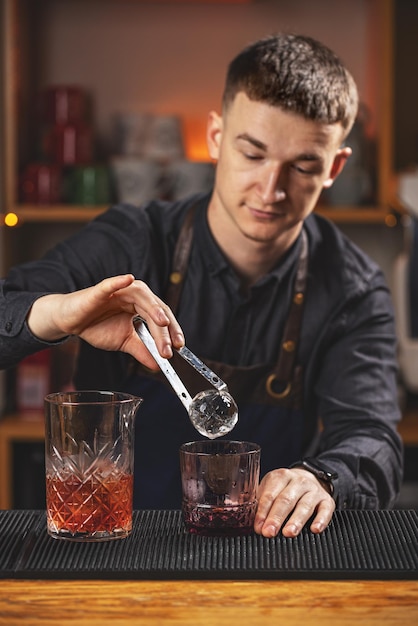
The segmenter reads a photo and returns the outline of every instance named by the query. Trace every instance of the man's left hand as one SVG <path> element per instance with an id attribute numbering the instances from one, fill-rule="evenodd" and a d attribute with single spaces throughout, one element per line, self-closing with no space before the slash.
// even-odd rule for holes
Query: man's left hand
<path id="1" fill-rule="evenodd" d="M 329 493 L 326 486 L 319 481 L 314 475 L 300 467 L 290 469 L 282 468 L 274 470 L 265 475 L 260 483 L 258 493 L 258 506 L 254 526 L 255 532 L 266 537 L 275 537 L 282 529 L 282 534 L 287 537 L 296 537 L 308 521 L 314 516 L 309 529 L 314 533 L 320 533 L 328 526 L 335 509 L 335 502 Z"/>

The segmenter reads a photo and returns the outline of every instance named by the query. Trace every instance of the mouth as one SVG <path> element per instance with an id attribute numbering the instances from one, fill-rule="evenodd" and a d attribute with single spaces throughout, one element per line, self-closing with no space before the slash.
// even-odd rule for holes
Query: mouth
<path id="1" fill-rule="evenodd" d="M 285 212 L 283 209 L 274 211 L 270 210 L 256 208 L 246 205 L 251 215 L 258 220 L 265 221 L 274 221 L 281 218 L 285 216 Z"/>

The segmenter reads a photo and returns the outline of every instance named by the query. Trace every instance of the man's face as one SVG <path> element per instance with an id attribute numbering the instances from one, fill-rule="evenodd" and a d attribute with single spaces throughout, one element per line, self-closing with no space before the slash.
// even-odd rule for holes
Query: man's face
<path id="1" fill-rule="evenodd" d="M 224 224 L 238 228 L 245 237 L 261 242 L 283 241 L 287 234 L 292 238 L 299 232 L 302 222 L 313 210 L 323 188 L 330 186 L 351 152 L 349 148 L 339 149 L 343 134 L 341 124 L 323 124 L 305 119 L 301 116 L 264 103 L 251 100 L 241 91 L 221 118 L 215 113 L 210 114 L 208 126 L 208 143 L 210 156 L 217 161 L 216 184 L 210 211 L 221 218 Z"/>

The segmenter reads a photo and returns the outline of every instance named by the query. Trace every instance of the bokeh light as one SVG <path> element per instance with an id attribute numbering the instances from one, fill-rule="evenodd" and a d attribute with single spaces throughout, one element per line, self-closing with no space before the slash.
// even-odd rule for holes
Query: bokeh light
<path id="1" fill-rule="evenodd" d="M 13 227 L 17 225 L 19 221 L 19 220 L 18 216 L 14 213 L 12 212 L 8 212 L 4 217 L 4 224 L 9 227 Z"/>

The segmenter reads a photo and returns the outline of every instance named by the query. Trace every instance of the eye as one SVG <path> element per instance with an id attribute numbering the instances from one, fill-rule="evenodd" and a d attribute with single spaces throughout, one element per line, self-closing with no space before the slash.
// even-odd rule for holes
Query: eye
<path id="1" fill-rule="evenodd" d="M 247 153 L 243 153 L 244 158 L 250 161 L 255 161 L 262 160 L 263 158 L 263 156 L 258 154 Z"/>
<path id="2" fill-rule="evenodd" d="M 244 157 L 250 161 L 259 161 L 264 157 L 262 157 L 257 154 L 244 154 Z"/>
<path id="3" fill-rule="evenodd" d="M 293 164 L 292 167 L 295 171 L 304 175 L 314 175 L 319 173 L 319 171 L 317 167 L 301 166 L 302 165 Z"/>

